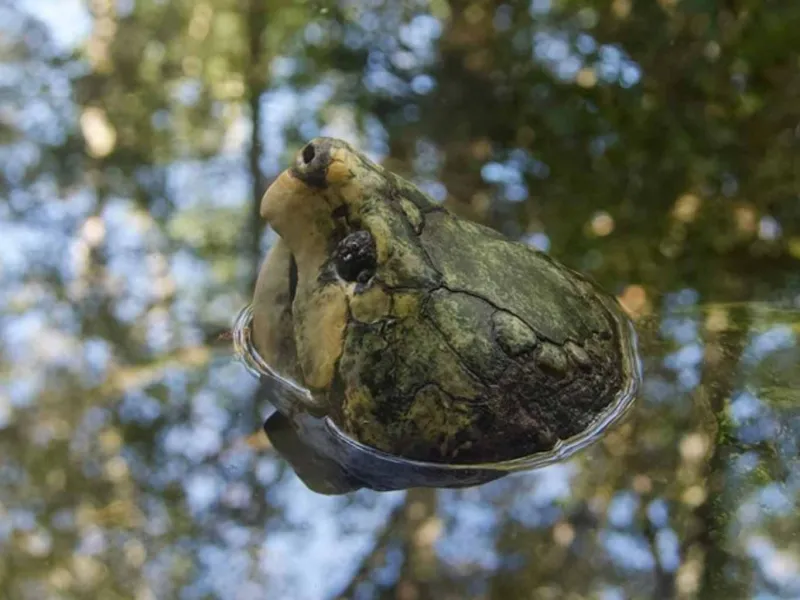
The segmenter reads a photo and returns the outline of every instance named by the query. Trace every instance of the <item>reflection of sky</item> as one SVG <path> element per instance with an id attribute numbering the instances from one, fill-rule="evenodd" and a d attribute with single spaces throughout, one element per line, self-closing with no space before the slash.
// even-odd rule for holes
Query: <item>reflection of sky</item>
<path id="1" fill-rule="evenodd" d="M 389 520 L 389 514 L 403 497 L 403 493 L 394 493 L 371 497 L 369 502 L 372 506 L 366 511 L 358 504 L 350 506 L 350 501 L 344 498 L 329 498 L 308 493 L 301 482 L 294 477 L 281 486 L 279 496 L 274 498 L 276 505 L 284 509 L 284 525 L 272 532 L 268 526 L 262 549 L 262 568 L 277 585 L 271 589 L 276 597 L 318 598 L 328 596 L 344 587 L 351 577 L 360 557 L 371 549 L 372 534 Z"/>
<path id="2" fill-rule="evenodd" d="M 746 358 L 756 361 L 761 359 L 768 354 L 779 350 L 793 347 L 796 343 L 796 337 L 791 325 L 787 324 L 778 324 L 755 336 L 750 343 L 750 347 L 746 350 Z"/>
<path id="3" fill-rule="evenodd" d="M 754 535 L 747 540 L 747 553 L 758 562 L 762 577 L 778 589 L 787 593 L 784 597 L 800 597 L 800 564 L 796 555 L 776 549 L 772 541 L 765 537 Z"/>
<path id="4" fill-rule="evenodd" d="M 655 564 L 649 543 L 643 537 L 612 531 L 601 532 L 601 540 L 612 561 L 624 569 L 632 571 L 651 571 Z"/>
<path id="5" fill-rule="evenodd" d="M 92 440 L 115 412 L 120 421 L 150 427 L 161 418 L 167 423 L 155 444 L 160 455 L 154 464 L 131 451 L 126 454 L 131 470 L 158 490 L 176 482 L 184 492 L 181 507 L 200 524 L 218 520 L 213 541 L 198 542 L 197 557 L 203 573 L 187 592 L 187 597 L 201 597 L 211 589 L 219 597 L 251 597 L 265 588 L 253 578 L 252 546 L 258 547 L 257 564 L 267 581 L 268 597 L 320 598 L 341 590 L 404 494 L 358 494 L 343 499 L 312 494 L 270 454 L 255 457 L 246 452 L 219 458 L 229 444 L 237 407 L 244 406 L 253 385 L 239 365 L 214 365 L 208 381 L 198 385 L 196 374 L 169 368 L 156 380 L 168 390 L 169 404 L 139 389 L 128 390 L 115 402 L 86 415 L 71 438 L 71 460 L 93 458 Z M 224 280 L 188 249 L 202 245 L 190 217 L 207 210 L 239 212 L 249 186 L 241 155 L 247 138 L 240 122 L 228 138 L 228 153 L 209 161 L 172 163 L 166 171 L 168 192 L 178 209 L 168 224 L 169 238 L 127 198 L 112 198 L 101 214 L 117 302 L 113 306 L 121 321 L 135 324 L 145 317 L 154 299 L 153 276 L 160 268 L 153 249 L 178 242 L 184 249 L 169 255 L 168 271 L 179 291 L 178 314 L 170 317 L 176 338 L 147 337 L 149 347 L 161 352 L 195 339 L 200 321 L 225 322 L 243 299 L 215 290 Z M 505 518 L 521 529 L 546 531 L 566 515 L 563 506 L 573 500 L 574 482 L 583 467 L 579 460 L 516 476 L 473 490 L 440 492 L 438 515 L 446 524 L 435 548 L 447 566 L 475 565 L 488 571 L 510 561 L 495 548 L 498 529 Z M 75 321 L 67 307 L 34 287 L 8 289 L 0 300 L 6 312 L 11 301 L 35 307 L 0 322 L 12 373 L 0 390 L 0 429 L 14 423 L 14 411 L 36 401 L 41 383 L 29 375 L 34 370 L 66 368 L 80 376 L 87 385 L 98 385 L 116 361 L 105 339 L 75 339 Z M 0 223 L 2 281 L 17 281 L 33 263 L 52 265 L 70 281 L 76 280 L 87 239 L 80 227 L 97 199 L 85 191 L 42 211 L 39 223 Z M 320 134 L 343 136 L 360 144 L 378 158 L 387 152 L 386 130 L 374 119 L 363 136 L 357 136 L 346 106 L 329 119 L 317 119 L 330 102 L 333 83 L 321 82 L 301 94 L 285 85 L 263 97 L 265 154 L 261 166 L 265 174 L 275 174 L 284 163 L 286 127 L 294 123 L 305 138 Z M 744 495 L 736 523 L 748 533 L 742 542 L 769 582 L 800 594 L 797 558 L 757 534 L 770 518 L 791 517 L 799 483 L 796 476 L 789 485 L 768 484 Z M 619 47 L 598 45 L 588 34 L 578 38 L 576 48 L 556 32 L 539 32 L 534 38 L 534 56 L 561 78 L 573 79 L 591 52 L 599 52 L 597 70 L 601 81 L 626 87 L 638 84 L 642 73 Z M 625 571 L 652 571 L 656 558 L 639 530 L 637 515 L 642 499 L 628 490 L 612 496 L 599 540 L 611 561 Z M 410 50 L 389 47 L 374 53 L 365 85 L 375 90 L 408 92 L 388 70 L 392 66 L 414 70 L 432 60 L 431 43 L 440 33 L 438 20 L 419 15 L 399 33 Z M 675 347 L 662 365 L 677 376 L 679 392 L 666 380 L 646 389 L 669 402 L 698 386 L 702 349 L 697 318 L 678 316 L 663 320 L 662 333 Z M 518 150 L 488 162 L 481 172 L 485 181 L 499 185 L 508 201 L 517 202 L 527 198 L 526 178 L 548 178 L 549 166 Z M 24 0 L 24 6 L 46 22 L 61 47 L 72 47 L 86 36 L 90 23 L 79 0 Z M 736 426 L 749 426 L 753 442 L 775 437 L 776 417 L 757 394 L 746 392 L 734 397 L 730 411 Z M 645 512 L 656 529 L 656 552 L 666 571 L 677 569 L 679 543 L 665 498 L 648 502 Z M 773 326 L 751 339 L 747 356 L 754 363 L 794 343 L 794 332 L 787 326 Z M 416 165 L 421 185 L 440 201 L 447 191 L 435 179 L 442 156 L 433 143 L 418 144 Z M 216 515 L 253 504 L 268 504 L 276 515 L 257 526 L 246 526 Z M 38 517 L 28 507 L 12 509 L 0 522 L 0 540 L 10 537 L 12 530 L 35 531 Z M 77 553 L 94 554 L 106 549 L 111 541 L 100 528 L 90 527 L 81 532 Z M 27 106 L 42 140 L 54 135 L 56 115 L 44 106 Z M 8 167 L 12 180 L 23 165 L 38 161 L 35 144 L 21 144 Z M 40 185 L 29 194 L 19 193 L 14 200 L 22 204 L 57 195 L 53 185 Z M 411 78 L 412 93 L 428 94 L 437 82 L 423 73 Z M 671 308 L 692 308 L 698 299 L 691 289 L 670 297 Z M 169 519 L 153 517 L 147 525 L 154 536 L 170 526 Z M 47 553 L 50 544 L 47 532 L 33 539 L 34 553 Z M 551 240 L 539 231 L 525 241 L 546 251 Z M 47 427 L 37 428 L 29 441 L 41 444 L 50 437 Z M 274 66 L 279 77 L 292 72 L 291 60 L 284 58 Z M 531 11 L 538 14 L 549 11 L 549 0 L 534 0 Z M 22 474 L 1 470 L 3 483 L 19 483 Z M 599 597 L 624 598 L 624 591 L 609 587 Z M 312 42 L 325 34 L 317 26 L 305 32 Z M 70 516 L 62 513 L 53 523 L 72 523 Z M 245 483 L 246 473 L 252 473 L 258 486 Z M 498 508 L 505 493 L 509 498 L 502 513 Z M 151 516 L 167 510 L 162 506 L 148 511 Z M 208 225 L 217 231 L 224 227 L 214 220 Z M 746 473 L 758 465 L 741 466 Z M 182 100 L 191 100 L 188 87 Z M 165 329 L 158 320 L 153 329 Z"/>
<path id="6" fill-rule="evenodd" d="M 600 80 L 609 83 L 617 83 L 623 87 L 630 87 L 638 83 L 641 78 L 641 70 L 618 46 L 604 45 L 598 48 L 590 36 L 584 34 L 578 39 L 576 52 L 573 45 L 565 35 L 541 30 L 534 35 L 534 56 L 552 69 L 555 75 L 565 80 L 573 80 L 581 69 L 587 66 L 593 66 Z M 594 65 L 588 65 L 583 55 L 590 55 L 596 52 L 600 57 Z"/>
<path id="7" fill-rule="evenodd" d="M 91 20 L 83 0 L 19 0 L 21 6 L 46 24 L 57 44 L 63 48 L 71 48 L 78 44 L 89 34 L 91 27 Z"/>

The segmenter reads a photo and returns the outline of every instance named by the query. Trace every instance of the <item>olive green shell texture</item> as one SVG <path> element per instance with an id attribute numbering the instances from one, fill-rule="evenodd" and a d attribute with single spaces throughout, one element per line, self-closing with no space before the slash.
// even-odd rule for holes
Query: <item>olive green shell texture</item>
<path id="1" fill-rule="evenodd" d="M 614 298 L 585 277 L 530 246 L 453 214 L 406 180 L 388 171 L 339 139 L 316 138 L 303 147 L 292 166 L 274 181 L 262 199 L 261 215 L 278 236 L 263 263 L 244 328 L 261 374 L 268 373 L 278 418 L 266 426 L 272 440 L 296 439 L 314 455 L 305 465 L 329 462 L 333 491 L 364 486 L 391 490 L 404 485 L 436 485 L 423 476 L 427 464 L 435 472 L 452 473 L 450 484 L 468 485 L 495 478 L 520 466 L 538 464 L 529 458 L 567 456 L 625 413 L 636 393 L 639 369 L 632 326 Z M 369 486 L 352 456 L 360 448 L 385 474 L 411 464 L 411 475 Z M 303 459 L 289 460 L 300 473 Z M 285 456 L 294 454 L 284 442 Z"/>

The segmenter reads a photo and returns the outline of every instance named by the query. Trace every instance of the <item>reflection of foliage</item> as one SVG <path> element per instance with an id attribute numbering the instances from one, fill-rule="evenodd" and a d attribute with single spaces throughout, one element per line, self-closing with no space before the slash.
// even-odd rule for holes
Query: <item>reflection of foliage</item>
<path id="1" fill-rule="evenodd" d="M 55 19 L 48 27 L 13 3 L 0 1 L 0 99 L 0 226 L 3 235 L 0 364 L 0 595 L 11 597 L 262 597 L 319 597 L 346 590 L 346 597 L 745 597 L 761 592 L 792 598 L 800 594 L 799 504 L 798 319 L 796 305 L 800 221 L 797 137 L 800 85 L 796 46 L 800 7 L 796 2 L 541 2 L 351 2 L 94 0 L 84 5 L 91 31 L 77 47 L 63 45 L 72 24 Z M 474 490 L 323 498 L 310 495 L 263 444 L 255 385 L 222 352 L 218 333 L 246 301 L 265 237 L 255 212 L 266 183 L 304 139 L 323 132 L 348 136 L 460 212 L 535 243 L 601 280 L 639 317 L 647 383 L 636 415 L 589 452 L 564 466 L 505 479 Z"/>

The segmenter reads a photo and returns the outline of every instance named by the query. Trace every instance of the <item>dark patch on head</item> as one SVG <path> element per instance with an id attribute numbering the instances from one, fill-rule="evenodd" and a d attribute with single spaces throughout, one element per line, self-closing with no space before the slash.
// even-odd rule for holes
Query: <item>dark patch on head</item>
<path id="1" fill-rule="evenodd" d="M 374 239 L 368 231 L 360 230 L 349 235 L 341 241 L 333 252 L 332 261 L 339 276 L 346 281 L 364 284 L 374 275 L 377 268 L 377 250 Z"/>

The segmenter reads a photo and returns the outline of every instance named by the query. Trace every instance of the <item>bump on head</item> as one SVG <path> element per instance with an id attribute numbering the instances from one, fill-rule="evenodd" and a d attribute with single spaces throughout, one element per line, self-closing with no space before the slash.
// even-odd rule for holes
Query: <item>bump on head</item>
<path id="1" fill-rule="evenodd" d="M 293 164 L 276 179 L 262 198 L 260 214 L 293 247 L 301 242 L 288 238 L 308 235 L 327 238 L 337 229 L 335 222 L 359 204 L 364 195 L 363 188 L 371 178 L 367 176 L 375 168 L 365 164 L 365 158 L 345 142 L 334 138 L 320 137 L 311 140 L 297 152 Z"/>
<path id="2" fill-rule="evenodd" d="M 325 189 L 329 186 L 343 183 L 353 176 L 351 167 L 356 158 L 356 153 L 346 142 L 332 138 L 320 137 L 311 140 L 298 152 L 293 166 L 290 170 L 292 175 L 305 183 L 309 186 L 318 189 Z"/>
<path id="3" fill-rule="evenodd" d="M 291 169 L 291 174 L 310 187 L 318 189 L 324 189 L 328 186 L 327 173 L 332 160 L 332 142 L 325 138 L 318 138 L 311 141 L 298 152 L 294 165 Z"/>

